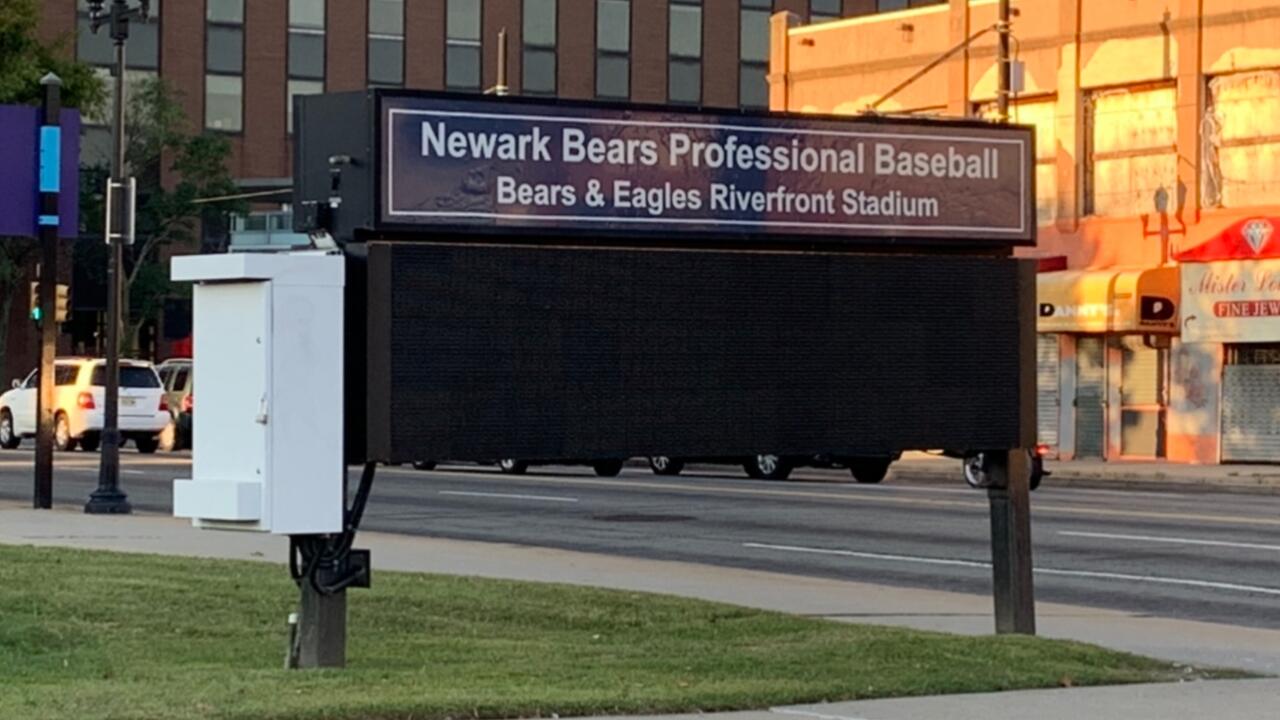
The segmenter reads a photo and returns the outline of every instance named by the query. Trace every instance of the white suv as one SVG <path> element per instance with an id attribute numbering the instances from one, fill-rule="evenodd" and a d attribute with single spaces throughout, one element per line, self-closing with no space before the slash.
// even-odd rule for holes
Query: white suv
<path id="1" fill-rule="evenodd" d="M 60 450 L 73 450 L 77 445 L 89 452 L 99 447 L 104 421 L 105 360 L 91 358 L 57 359 L 55 365 L 55 447 Z M 120 360 L 119 426 L 123 440 L 132 439 L 140 453 L 154 453 L 159 445 L 158 435 L 171 420 L 161 381 L 151 363 L 135 360 Z M 39 386 L 38 370 L 34 370 L 24 381 L 15 380 L 12 389 L 0 396 L 0 446 L 9 449 L 18 447 L 23 437 L 34 437 L 37 428 L 36 409 Z"/>

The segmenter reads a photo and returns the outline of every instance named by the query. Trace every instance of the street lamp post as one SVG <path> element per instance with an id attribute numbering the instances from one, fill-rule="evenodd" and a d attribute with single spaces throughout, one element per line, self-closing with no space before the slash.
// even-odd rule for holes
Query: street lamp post
<path id="1" fill-rule="evenodd" d="M 111 226 L 103 229 L 109 246 L 106 346 L 106 373 L 104 393 L 104 426 L 102 432 L 99 483 L 85 506 L 85 513 L 130 513 L 131 508 L 126 495 L 119 487 L 119 452 L 121 440 L 119 429 L 119 353 L 121 316 L 124 231 L 115 233 Z M 125 149 L 124 126 L 126 97 L 125 88 L 125 48 L 129 35 L 129 23 L 134 17 L 145 21 L 149 14 L 149 0 L 141 0 L 138 6 L 130 7 L 127 0 L 111 0 L 110 8 L 104 8 L 105 0 L 90 0 L 91 29 L 96 34 L 103 25 L 108 26 L 115 50 L 114 115 L 113 149 L 109 187 L 113 182 L 125 187 Z M 125 218 L 130 206 L 123 193 L 107 192 L 107 204 L 119 200 L 119 208 L 107 207 L 108 218 L 117 218 L 121 228 L 134 222 L 133 217 Z"/>

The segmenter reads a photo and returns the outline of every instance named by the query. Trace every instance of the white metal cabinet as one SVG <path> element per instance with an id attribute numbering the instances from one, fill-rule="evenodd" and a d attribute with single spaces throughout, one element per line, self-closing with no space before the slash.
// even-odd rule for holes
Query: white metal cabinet
<path id="1" fill-rule="evenodd" d="M 194 421 L 192 478 L 174 481 L 174 515 L 192 518 L 198 526 L 262 530 L 280 534 L 336 533 L 342 529 L 345 469 L 343 454 L 343 258 L 318 252 L 212 255 L 174 258 L 172 279 L 194 281 L 194 371 L 200 386 L 199 415 Z"/>

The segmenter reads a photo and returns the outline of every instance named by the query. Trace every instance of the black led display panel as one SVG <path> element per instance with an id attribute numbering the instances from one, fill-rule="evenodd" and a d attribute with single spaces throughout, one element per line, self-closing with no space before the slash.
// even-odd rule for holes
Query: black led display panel
<path id="1" fill-rule="evenodd" d="M 367 459 L 384 461 L 619 458 L 660 454 L 678 457 L 739 456 L 757 453 L 875 455 L 910 449 L 1009 449 L 1034 442 L 1034 376 L 1019 367 L 1034 368 L 1034 265 L 998 257 L 606 249 L 376 242 L 368 244 L 365 368 L 355 363 L 355 385 L 367 411 Z"/>

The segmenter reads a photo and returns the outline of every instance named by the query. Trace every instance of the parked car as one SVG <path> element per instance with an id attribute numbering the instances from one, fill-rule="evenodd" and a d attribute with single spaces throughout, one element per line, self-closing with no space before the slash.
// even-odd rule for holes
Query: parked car
<path id="1" fill-rule="evenodd" d="M 194 383 L 193 362 L 188 358 L 177 358 L 164 361 L 156 367 L 163 386 L 172 421 L 161 435 L 161 447 L 173 451 L 192 447 L 193 403 L 193 387 Z"/>
<path id="2" fill-rule="evenodd" d="M 765 453 L 743 458 L 675 458 L 667 456 L 653 456 L 649 458 L 650 468 L 655 474 L 673 476 L 681 473 L 686 464 L 694 462 L 716 464 L 741 465 L 748 476 L 755 479 L 786 480 L 794 469 L 802 467 L 848 468 L 856 483 L 873 484 L 880 482 L 886 477 L 889 467 L 899 456 L 863 457 L 816 455 L 782 455 Z"/>
<path id="3" fill-rule="evenodd" d="M 963 457 L 963 472 L 966 483 L 972 488 L 985 488 L 990 486 L 991 482 L 988 476 L 985 459 L 981 452 Z M 1046 444 L 1038 444 L 1035 448 L 1029 451 L 1029 474 L 1028 479 L 1029 489 L 1033 491 L 1039 488 L 1043 479 L 1052 474 L 1044 468 L 1043 460 L 1049 449 Z"/>
<path id="4" fill-rule="evenodd" d="M 91 358 L 69 358 L 55 360 L 55 421 L 54 444 L 58 450 L 73 450 L 78 446 L 87 451 L 97 450 L 103 426 L 106 370 L 104 360 Z M 141 453 L 154 453 L 159 445 L 158 436 L 170 421 L 170 412 L 160 379 L 151 363 L 137 360 L 120 360 L 119 425 L 123 440 L 132 440 Z M 33 370 L 24 381 L 14 380 L 12 389 L 0 396 L 0 446 L 10 449 L 18 447 L 23 437 L 33 437 L 36 432 L 36 404 L 39 387 L 38 370 Z"/>

